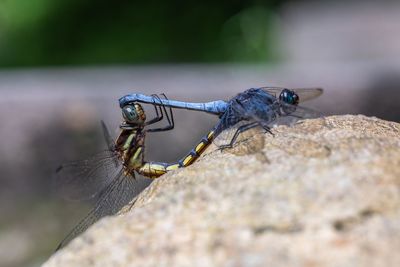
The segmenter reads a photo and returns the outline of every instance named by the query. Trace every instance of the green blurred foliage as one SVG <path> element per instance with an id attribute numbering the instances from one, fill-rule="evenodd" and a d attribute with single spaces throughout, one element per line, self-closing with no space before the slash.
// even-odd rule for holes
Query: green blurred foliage
<path id="1" fill-rule="evenodd" d="M 282 0 L 258 1 L 254 0 L 246 1 L 233 0 L 215 1 L 160 1 L 156 0 L 140 1 L 121 0 L 117 1 L 95 0 L 0 0 L 0 66 L 6 67 L 19 66 L 33 66 L 81 64 L 101 64 L 193 62 L 218 62 L 267 61 L 275 59 L 274 52 L 274 37 L 279 20 L 276 12 Z"/>

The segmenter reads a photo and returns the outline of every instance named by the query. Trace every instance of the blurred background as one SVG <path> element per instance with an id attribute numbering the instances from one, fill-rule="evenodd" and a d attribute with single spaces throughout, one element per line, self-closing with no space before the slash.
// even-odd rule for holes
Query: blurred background
<path id="1" fill-rule="evenodd" d="M 261 86 L 307 87 L 322 87 L 326 90 L 322 96 L 308 105 L 327 114 L 364 114 L 400 122 L 400 3 L 396 1 L 290 1 L 286 0 L 166 1 L 151 0 L 140 2 L 128 1 L 82 0 L 0 0 L 0 149 L 0 266 L 38 266 L 49 257 L 59 242 L 87 211 L 89 204 L 65 202 L 56 195 L 53 186 L 54 169 L 63 162 L 84 158 L 105 148 L 99 121 L 103 119 L 116 137 L 121 119 L 118 98 L 128 93 L 166 93 L 169 98 L 194 102 L 226 99 L 247 88 Z M 176 126 L 175 131 L 150 134 L 147 139 L 147 160 L 174 161 L 184 155 L 217 120 L 213 116 L 178 110 L 175 114 Z"/>

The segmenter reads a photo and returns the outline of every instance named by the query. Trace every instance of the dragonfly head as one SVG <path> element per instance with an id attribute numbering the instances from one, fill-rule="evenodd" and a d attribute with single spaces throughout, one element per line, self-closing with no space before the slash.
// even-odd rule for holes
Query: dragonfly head
<path id="1" fill-rule="evenodd" d="M 140 125 L 144 123 L 146 119 L 145 113 L 143 109 L 140 104 L 136 103 L 134 104 L 129 104 L 122 107 L 122 114 L 125 121 L 128 124 Z"/>
<path id="2" fill-rule="evenodd" d="M 283 89 L 279 96 L 279 100 L 281 104 L 281 108 L 284 114 L 288 114 L 293 113 L 296 109 L 296 107 L 299 103 L 299 97 L 294 91 L 287 89 Z"/>
<path id="3" fill-rule="evenodd" d="M 299 97 L 294 91 L 287 89 L 283 89 L 279 96 L 279 100 L 285 103 L 292 105 L 298 105 L 299 103 Z"/>

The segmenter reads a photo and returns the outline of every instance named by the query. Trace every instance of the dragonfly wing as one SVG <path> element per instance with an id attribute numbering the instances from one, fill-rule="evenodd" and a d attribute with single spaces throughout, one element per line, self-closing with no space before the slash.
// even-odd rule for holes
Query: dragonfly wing
<path id="1" fill-rule="evenodd" d="M 272 121 L 270 125 L 291 125 L 300 120 L 305 119 L 309 119 L 322 117 L 323 115 L 322 113 L 313 109 L 301 106 L 296 106 L 281 102 L 280 104 L 284 110 L 289 111 L 287 114 L 281 114 L 283 115 L 277 117 L 274 121 Z"/>
<path id="2" fill-rule="evenodd" d="M 219 147 L 220 146 L 224 145 L 227 141 L 226 141 L 231 134 L 232 130 L 231 128 L 236 124 L 235 120 L 236 116 L 234 113 L 234 111 L 231 106 L 228 106 L 228 107 L 225 112 L 221 117 L 218 123 L 214 129 L 214 134 L 216 137 L 213 141 L 214 144 Z"/>
<path id="3" fill-rule="evenodd" d="M 57 250 L 63 247 L 74 238 L 87 229 L 91 225 L 102 217 L 115 214 L 124 206 L 130 202 L 140 191 L 138 188 L 138 180 L 131 177 L 128 177 L 123 174 L 123 170 L 122 168 L 115 173 L 111 183 L 105 188 L 101 192 L 98 199 L 93 208 L 87 215 L 84 219 L 79 222 L 74 228 L 61 242 L 58 246 L 56 250 Z"/>
<path id="4" fill-rule="evenodd" d="M 112 139 L 108 129 L 103 120 L 101 120 L 101 124 L 104 138 L 106 142 L 107 146 L 108 149 L 112 151 L 114 149 L 115 145 L 114 141 Z"/>
<path id="5" fill-rule="evenodd" d="M 294 110 L 288 115 L 285 116 L 293 116 L 298 117 L 303 119 L 316 118 L 323 116 L 322 112 L 309 108 L 302 106 L 298 106 L 292 105 L 282 102 L 279 104 L 287 110 Z"/>
<path id="6" fill-rule="evenodd" d="M 112 155 L 115 149 L 115 143 L 111 137 L 111 136 L 108 129 L 103 120 L 101 120 L 101 124 L 104 138 L 106 142 L 108 150 L 112 153 L 109 155 Z M 116 158 L 114 158 L 114 163 L 117 168 L 118 166 L 118 159 Z"/>
<path id="7" fill-rule="evenodd" d="M 101 190 L 109 185 L 112 181 L 114 172 L 121 164 L 118 159 L 116 154 L 109 150 L 105 150 L 85 160 L 70 162 L 62 165 L 56 170 L 55 181 L 56 190 L 63 198 L 71 200 L 79 200 L 90 199 L 96 196 Z"/>
<path id="8" fill-rule="evenodd" d="M 257 118 L 251 114 L 240 105 L 235 103 L 231 103 L 228 107 L 226 111 L 221 118 L 215 129 L 215 132 L 217 136 L 213 142 L 219 147 L 227 145 L 233 142 L 232 144 L 236 142 L 236 138 L 240 136 L 242 132 L 247 131 L 244 129 L 253 128 L 251 125 L 257 122 Z"/>
<path id="9" fill-rule="evenodd" d="M 247 131 L 251 128 L 254 128 L 258 126 L 256 123 L 255 125 L 253 121 L 241 121 L 223 131 L 213 140 L 214 144 L 219 147 L 223 147 L 231 144 L 229 143 L 233 142 L 232 145 L 239 141 L 249 138 L 251 134 L 251 133 Z M 236 137 L 234 136 L 237 135 Z"/>
<path id="10" fill-rule="evenodd" d="M 289 89 L 293 91 L 300 96 L 299 97 L 300 102 L 304 102 L 318 97 L 323 93 L 323 89 L 321 88 L 291 88 Z M 280 87 L 264 87 L 260 88 L 262 89 L 275 96 L 275 97 L 279 97 L 279 95 L 284 88 Z"/>
<path id="11" fill-rule="evenodd" d="M 241 134 L 242 136 L 236 140 L 248 137 L 246 134 L 247 129 L 254 128 L 258 126 L 265 128 L 265 126 L 271 127 L 274 125 L 278 125 L 282 124 L 286 125 L 290 125 L 299 120 L 304 119 L 322 117 L 321 113 L 312 109 L 300 106 L 296 106 L 283 103 L 279 103 L 282 110 L 286 110 L 289 114 L 283 114 L 279 116 L 263 116 L 273 118 L 272 120 L 267 120 L 258 116 L 254 112 L 247 110 L 240 105 L 230 105 L 228 112 L 221 117 L 221 121 L 216 128 L 222 130 L 215 140 L 215 144 L 219 146 L 230 144 L 232 140 L 236 142 L 235 135 L 239 134 L 238 138 Z M 274 112 L 270 109 L 271 115 L 278 113 L 278 111 Z"/>

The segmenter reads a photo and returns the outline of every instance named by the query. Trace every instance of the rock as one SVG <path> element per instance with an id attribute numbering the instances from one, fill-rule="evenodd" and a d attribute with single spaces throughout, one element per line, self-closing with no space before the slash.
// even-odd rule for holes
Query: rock
<path id="1" fill-rule="evenodd" d="M 45 266 L 251 266 L 400 266 L 400 124 L 362 116 L 346 115 L 303 121 L 291 127 L 280 126 L 273 129 L 275 136 L 254 132 L 251 137 L 240 141 L 235 148 L 221 152 L 212 147 L 207 150 L 206 155 L 190 167 L 166 174 L 154 182 L 141 194 L 131 210 L 127 209 L 118 216 L 104 218 L 49 259 Z"/>

